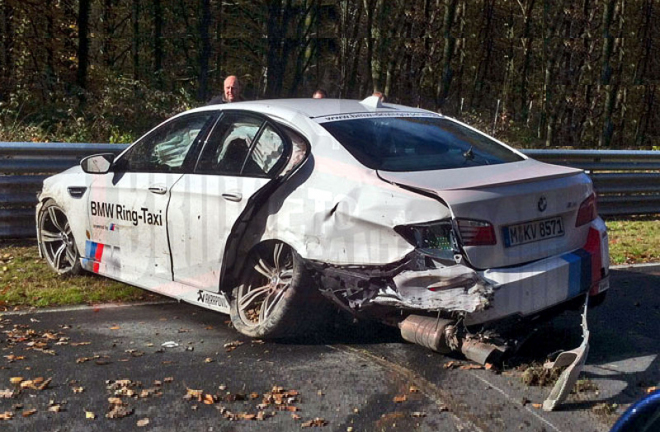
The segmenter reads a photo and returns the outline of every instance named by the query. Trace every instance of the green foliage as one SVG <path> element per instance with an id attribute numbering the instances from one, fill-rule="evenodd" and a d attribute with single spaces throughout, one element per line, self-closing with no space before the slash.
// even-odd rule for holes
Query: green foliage
<path id="1" fill-rule="evenodd" d="M 96 2 L 73 0 L 62 2 L 1 2 L 0 13 L 0 140 L 127 142 L 133 140 L 171 114 L 203 103 L 221 91 L 223 79 L 232 73 L 242 80 L 244 98 L 309 97 L 318 86 L 326 89 L 331 97 L 361 99 L 377 90 L 386 94 L 386 101 L 436 110 L 459 118 L 516 146 L 578 148 L 659 148 L 660 136 L 657 78 L 660 62 L 658 39 L 660 8 L 652 8 L 653 0 L 592 2 L 519 0 L 515 1 L 363 1 L 321 2 L 314 0 L 284 2 L 165 0 L 158 2 L 119 0 Z M 80 22 L 89 13 L 88 27 Z"/>
<path id="2" fill-rule="evenodd" d="M 85 104 L 79 110 L 79 101 L 77 96 L 59 94 L 45 103 L 39 100 L 30 91 L 22 90 L 10 94 L 9 101 L 0 106 L 0 141 L 73 142 L 129 143 L 168 117 L 196 105 L 189 93 L 183 88 L 176 92 L 166 92 L 150 88 L 146 83 L 122 77 L 107 77 L 99 77 L 98 93 L 88 90 Z"/>

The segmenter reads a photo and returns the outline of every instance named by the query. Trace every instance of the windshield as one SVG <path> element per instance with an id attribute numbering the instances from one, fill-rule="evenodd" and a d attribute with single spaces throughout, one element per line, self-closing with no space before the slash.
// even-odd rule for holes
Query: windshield
<path id="1" fill-rule="evenodd" d="M 322 124 L 355 158 L 368 168 L 386 171 L 420 171 L 458 168 L 497 164 L 519 161 L 524 158 L 484 135 L 448 119 L 436 117 L 374 117 L 328 122 Z"/>

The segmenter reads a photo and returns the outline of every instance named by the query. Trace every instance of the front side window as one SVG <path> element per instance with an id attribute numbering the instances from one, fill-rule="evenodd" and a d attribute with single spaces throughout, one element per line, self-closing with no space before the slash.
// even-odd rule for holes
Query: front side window
<path id="1" fill-rule="evenodd" d="M 322 124 L 355 158 L 368 168 L 386 171 L 421 171 L 447 169 L 506 163 L 523 160 L 521 156 L 486 136 L 451 120 L 439 117 L 375 117 L 328 122 Z"/>
<path id="2" fill-rule="evenodd" d="M 134 172 L 181 172 L 185 159 L 201 131 L 216 115 L 212 112 L 204 112 L 180 117 L 168 122 L 156 129 L 133 146 L 122 158 L 122 168 L 127 171 Z"/>

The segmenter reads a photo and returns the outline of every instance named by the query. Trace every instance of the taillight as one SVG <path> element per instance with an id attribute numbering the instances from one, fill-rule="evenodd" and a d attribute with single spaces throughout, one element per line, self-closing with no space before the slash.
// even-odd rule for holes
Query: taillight
<path id="1" fill-rule="evenodd" d="M 457 219 L 457 223 L 462 241 L 464 246 L 473 246 L 494 245 L 497 243 L 493 226 L 489 222 L 463 219 Z"/>
<path id="2" fill-rule="evenodd" d="M 456 248 L 452 226 L 450 219 L 422 224 L 395 226 L 395 231 L 410 243 L 425 254 L 439 258 L 444 258 L 453 259 L 453 255 Z"/>
<path id="3" fill-rule="evenodd" d="M 595 219 L 597 216 L 596 202 L 596 198 L 594 193 L 593 193 L 582 202 L 579 208 L 576 220 L 575 226 L 579 227 L 588 223 Z"/>

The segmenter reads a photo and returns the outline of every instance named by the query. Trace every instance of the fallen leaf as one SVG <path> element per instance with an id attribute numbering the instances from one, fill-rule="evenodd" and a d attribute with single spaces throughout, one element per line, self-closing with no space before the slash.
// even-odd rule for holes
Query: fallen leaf
<path id="1" fill-rule="evenodd" d="M 7 412 L 1 413 L 0 414 L 0 420 L 9 420 L 13 418 L 13 413 L 8 411 Z"/>
<path id="2" fill-rule="evenodd" d="M 227 343 L 224 344 L 224 349 L 225 347 L 226 352 L 230 352 L 234 350 L 238 347 L 244 344 L 244 342 L 240 341 L 236 340 L 238 341 L 234 341 Z"/>
<path id="3" fill-rule="evenodd" d="M 96 417 L 95 413 L 94 413 L 90 411 L 85 411 L 86 419 L 95 419 Z"/>
<path id="4" fill-rule="evenodd" d="M 300 420 L 302 417 L 300 415 L 293 413 L 292 412 L 291 417 L 295 420 Z"/>
<path id="5" fill-rule="evenodd" d="M 14 362 L 19 360 L 23 360 L 26 358 L 23 356 L 18 356 L 11 354 L 12 355 L 7 355 L 3 356 L 8 360 L 9 363 Z"/>
<path id="6" fill-rule="evenodd" d="M 446 363 L 442 366 L 446 369 L 453 369 L 461 365 L 461 362 L 454 361 L 450 361 Z"/>
<path id="7" fill-rule="evenodd" d="M 60 412 L 62 407 L 61 406 L 60 404 L 56 404 L 48 407 L 48 411 L 51 412 Z"/>
<path id="8" fill-rule="evenodd" d="M 121 327 L 117 325 L 110 327 L 110 330 L 117 330 L 121 329 Z"/>
<path id="9" fill-rule="evenodd" d="M 420 391 L 418 387 L 414 385 L 411 385 L 409 388 L 409 392 L 412 393 L 419 393 Z"/>
<path id="10" fill-rule="evenodd" d="M 411 415 L 411 417 L 420 418 L 422 417 L 426 417 L 426 413 L 424 412 L 412 412 Z"/>
<path id="11" fill-rule="evenodd" d="M 148 418 L 144 418 L 137 421 L 137 426 L 139 427 L 143 427 L 149 424 L 150 420 Z"/>
<path id="12" fill-rule="evenodd" d="M 26 418 L 36 413 L 37 411 L 37 409 L 33 409 L 35 408 L 31 409 L 25 410 L 22 412 L 22 416 Z"/>
<path id="13" fill-rule="evenodd" d="M 321 427 L 327 425 L 328 423 L 325 419 L 321 418 L 314 418 L 316 419 L 305 422 L 300 426 L 304 428 L 307 427 Z"/>
<path id="14" fill-rule="evenodd" d="M 174 378 L 172 377 L 168 377 L 164 378 L 163 382 L 166 383 L 170 383 L 174 381 Z"/>
<path id="15" fill-rule="evenodd" d="M 484 367 L 483 365 L 475 364 L 466 364 L 468 365 L 463 365 L 458 368 L 461 370 L 469 370 L 480 369 L 484 369 Z"/>
<path id="16" fill-rule="evenodd" d="M 13 389 L 3 389 L 5 390 L 0 390 L 0 398 L 13 398 L 16 394 Z"/>
<path id="17" fill-rule="evenodd" d="M 10 383 L 16 385 L 16 384 L 20 384 L 24 379 L 23 377 L 11 377 L 10 379 Z"/>
<path id="18" fill-rule="evenodd" d="M 42 390 L 46 389 L 52 380 L 52 378 L 48 378 L 42 382 L 37 386 L 37 390 L 41 391 Z"/>
<path id="19" fill-rule="evenodd" d="M 110 404 L 122 405 L 123 403 L 122 399 L 118 397 L 111 397 L 107 399 Z"/>
<path id="20" fill-rule="evenodd" d="M 106 413 L 105 417 L 110 419 L 121 418 L 131 415 L 133 413 L 133 409 L 129 408 L 124 405 L 118 405 L 114 404 L 116 405 L 112 405 L 110 411 Z"/>
<path id="21" fill-rule="evenodd" d="M 399 396 L 395 396 L 393 400 L 394 400 L 395 403 L 401 403 L 406 401 L 407 400 L 407 396 L 405 395 L 401 395 Z"/>
<path id="22" fill-rule="evenodd" d="M 535 408 L 538 409 L 542 408 L 542 404 L 540 403 L 534 403 L 530 404 Z"/>
<path id="23" fill-rule="evenodd" d="M 92 343 L 90 342 L 74 342 L 70 343 L 70 345 L 75 347 L 80 346 L 90 345 Z"/>
<path id="24" fill-rule="evenodd" d="M 72 387 L 73 393 L 82 393 L 84 390 L 84 388 L 80 386 L 81 387 Z"/>
<path id="25" fill-rule="evenodd" d="M 660 387 L 654 386 L 646 389 L 646 393 L 649 394 L 653 393 L 654 392 L 659 389 L 660 389 Z"/>
<path id="26" fill-rule="evenodd" d="M 206 363 L 210 363 L 214 362 L 214 359 L 209 357 L 210 358 L 207 358 L 203 361 Z"/>
<path id="27" fill-rule="evenodd" d="M 88 357 L 81 357 L 76 359 L 76 363 L 80 364 L 85 362 L 93 360 L 100 359 L 100 355 L 94 355 L 96 356 Z"/>

